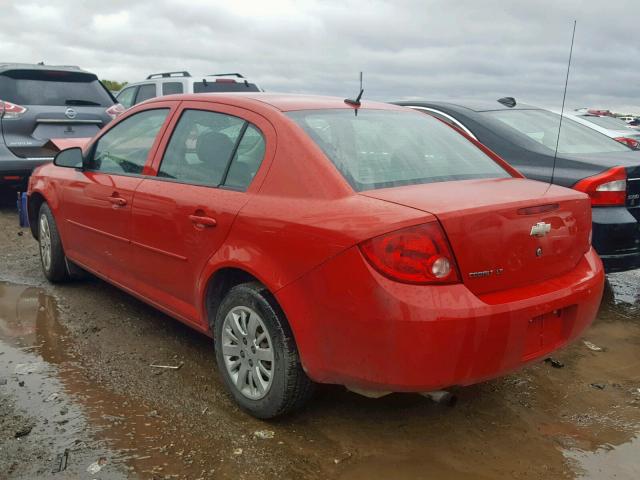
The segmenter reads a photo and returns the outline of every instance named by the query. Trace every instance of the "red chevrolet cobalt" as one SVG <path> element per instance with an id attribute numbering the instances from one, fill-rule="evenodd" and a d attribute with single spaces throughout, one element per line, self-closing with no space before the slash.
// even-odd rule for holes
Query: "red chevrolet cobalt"
<path id="1" fill-rule="evenodd" d="M 67 149 L 31 176 L 28 205 L 33 234 L 39 240 L 43 271 L 49 281 L 64 281 L 85 269 L 215 339 L 218 369 L 230 393 L 243 409 L 260 418 L 274 417 L 298 407 L 310 396 L 314 382 L 341 384 L 358 391 L 432 391 L 455 385 L 468 385 L 502 375 L 549 354 L 577 337 L 593 321 L 600 303 L 604 279 L 601 261 L 590 246 L 591 218 L 589 198 L 584 193 L 525 179 L 491 152 L 434 118 L 397 106 L 332 98 L 255 93 L 182 95 L 155 99 L 132 108 L 103 130 L 83 149 Z"/>

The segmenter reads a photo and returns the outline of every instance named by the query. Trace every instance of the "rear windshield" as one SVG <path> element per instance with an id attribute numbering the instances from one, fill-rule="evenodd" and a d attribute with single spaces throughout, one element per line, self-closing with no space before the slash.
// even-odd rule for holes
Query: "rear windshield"
<path id="1" fill-rule="evenodd" d="M 629 129 L 627 123 L 620 119 L 612 117 L 604 116 L 582 116 L 583 119 L 587 121 L 595 124 L 604 128 L 615 130 L 625 130 Z"/>
<path id="2" fill-rule="evenodd" d="M 254 84 L 246 82 L 212 80 L 212 81 L 193 82 L 193 89 L 194 93 L 221 92 L 257 92 L 261 90 Z"/>
<path id="3" fill-rule="evenodd" d="M 510 177 L 508 173 L 472 143 L 450 127 L 432 117 L 416 112 L 408 112 L 361 109 L 357 111 L 349 109 L 330 109 L 288 112 L 289 116 L 313 139 L 356 191 L 444 181 L 485 178 Z"/>
<path id="4" fill-rule="evenodd" d="M 106 90 L 99 82 L 95 75 L 81 72 L 30 70 L 12 70 L 0 73 L 0 99 L 20 105 L 72 106 L 100 106 L 104 107 L 111 106 L 114 102 Z"/>
<path id="5" fill-rule="evenodd" d="M 558 130 L 560 122 L 560 115 L 544 110 L 501 110 L 497 111 L 482 112 L 482 115 L 489 116 L 499 121 L 504 125 L 513 129 L 546 148 L 547 152 L 553 153 L 558 143 L 558 153 L 565 154 L 588 154 L 620 152 L 629 152 L 628 147 L 586 126 L 567 118 L 563 119 L 560 138 L 558 141 Z"/>

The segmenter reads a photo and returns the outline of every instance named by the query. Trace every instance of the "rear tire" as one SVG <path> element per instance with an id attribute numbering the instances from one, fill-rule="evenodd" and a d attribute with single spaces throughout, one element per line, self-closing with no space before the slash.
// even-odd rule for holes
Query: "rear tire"
<path id="1" fill-rule="evenodd" d="M 268 290 L 256 281 L 233 287 L 221 302 L 214 323 L 214 338 L 217 364 L 226 388 L 242 409 L 257 418 L 268 419 L 291 412 L 301 407 L 313 395 L 314 385 L 303 370 L 292 333 L 284 314 Z"/>
<path id="2" fill-rule="evenodd" d="M 41 264 L 44 275 L 50 281 L 54 283 L 68 281 L 70 277 L 67 269 L 65 256 L 55 220 L 51 211 L 46 202 L 41 205 L 38 216 L 38 238 L 40 249 Z"/>

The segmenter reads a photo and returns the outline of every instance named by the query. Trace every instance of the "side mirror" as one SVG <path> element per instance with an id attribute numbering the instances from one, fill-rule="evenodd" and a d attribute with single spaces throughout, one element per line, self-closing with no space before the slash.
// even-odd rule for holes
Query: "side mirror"
<path id="1" fill-rule="evenodd" d="M 82 149 L 79 147 L 73 147 L 60 151 L 55 157 L 53 163 L 57 166 L 71 168 L 83 168 L 83 158 Z"/>

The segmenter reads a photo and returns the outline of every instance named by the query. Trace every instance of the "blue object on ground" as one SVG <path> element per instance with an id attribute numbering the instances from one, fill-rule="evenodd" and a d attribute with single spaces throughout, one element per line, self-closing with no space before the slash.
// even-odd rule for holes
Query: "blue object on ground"
<path id="1" fill-rule="evenodd" d="M 29 227 L 29 221 L 27 207 L 27 192 L 18 192 L 17 206 L 19 219 L 19 223 L 20 227 L 25 227 L 23 228 Z"/>

